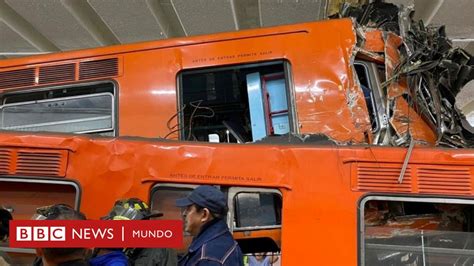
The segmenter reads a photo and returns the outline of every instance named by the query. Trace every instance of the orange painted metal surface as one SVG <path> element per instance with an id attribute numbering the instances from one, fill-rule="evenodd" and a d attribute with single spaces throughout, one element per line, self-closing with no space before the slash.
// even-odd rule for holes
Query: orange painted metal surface
<path id="1" fill-rule="evenodd" d="M 393 102 L 393 115 L 390 119 L 390 122 L 399 138 L 408 138 L 407 134 L 414 140 L 415 140 L 434 145 L 436 141 L 436 134 L 422 118 L 416 113 L 415 109 L 410 106 L 403 96 L 409 95 L 411 96 L 406 83 L 406 77 L 397 75 L 396 68 L 400 63 L 400 53 L 398 49 L 402 43 L 402 39 L 398 36 L 390 32 L 386 34 L 385 43 L 385 65 L 386 79 L 388 83 L 387 90 L 387 98 L 389 102 Z"/>
<path id="2" fill-rule="evenodd" d="M 401 137 L 405 135 L 409 132 L 411 137 L 415 140 L 427 142 L 431 144 L 434 144 L 436 140 L 436 135 L 432 129 L 428 125 L 408 104 L 405 99 L 401 97 L 397 97 L 394 101 L 394 106 L 393 110 L 394 114 L 390 121 L 396 131 L 397 135 Z"/>
<path id="3" fill-rule="evenodd" d="M 333 265 L 335 257 L 340 265 L 354 265 L 357 261 L 357 221 L 358 203 L 367 192 L 364 187 L 354 188 L 350 180 L 357 180 L 350 169 L 355 162 L 366 162 L 382 170 L 385 164 L 397 164 L 400 171 L 407 149 L 380 147 L 349 147 L 302 145 L 298 146 L 284 145 L 280 146 L 270 145 L 201 144 L 193 142 L 175 142 L 147 139 L 96 138 L 53 135 L 48 136 L 0 133 L 1 146 L 21 146 L 28 147 L 32 144 L 49 149 L 66 150 L 70 152 L 66 176 L 56 180 L 72 180 L 81 185 L 81 210 L 94 220 L 103 215 L 117 198 L 136 196 L 149 199 L 151 187 L 157 184 L 218 184 L 222 186 L 238 186 L 280 189 L 283 199 L 281 240 L 282 244 L 282 265 Z M 469 149 L 459 150 L 414 147 L 409 165 L 433 170 L 439 169 L 438 174 L 453 169 L 465 169 L 468 174 L 469 189 L 466 196 L 474 196 L 474 162 L 474 151 Z M 434 195 L 451 196 L 449 184 L 453 181 L 448 177 L 438 179 L 446 183 Z M 407 187 L 408 191 L 403 195 L 423 195 L 416 182 Z M 318 256 L 309 256 L 314 250 L 318 250 Z M 401 186 L 395 182 L 392 187 Z M 382 189 L 379 193 L 391 191 Z"/>
<path id="4" fill-rule="evenodd" d="M 385 42 L 383 38 L 383 31 L 377 29 L 367 28 L 364 32 L 364 36 L 365 40 L 364 44 L 363 49 L 371 52 L 380 53 L 384 53 L 385 49 Z"/>
<path id="5" fill-rule="evenodd" d="M 387 89 L 387 98 L 392 100 L 397 97 L 401 96 L 405 93 L 407 93 L 406 88 L 401 86 L 400 84 L 402 77 L 394 77 L 396 68 L 400 63 L 400 54 L 398 49 L 402 42 L 400 37 L 390 32 L 391 33 L 387 33 L 385 40 L 385 64 L 386 80 L 390 82 Z"/>
<path id="6" fill-rule="evenodd" d="M 215 184 L 232 187 L 274 188 L 281 191 L 283 200 L 282 230 L 269 233 L 276 240 L 281 232 L 282 265 L 354 265 L 358 262 L 357 215 L 360 199 L 372 192 L 387 194 L 457 196 L 472 197 L 474 193 L 474 150 L 455 150 L 415 147 L 410 158 L 405 179 L 399 184 L 397 175 L 406 156 L 406 149 L 385 147 L 347 146 L 227 144 L 164 141 L 153 139 L 96 138 L 84 136 L 60 135 L 34 135 L 0 132 L 0 148 L 29 150 L 67 153 L 67 165 L 60 169 L 62 174 L 49 179 L 76 182 L 80 189 L 80 209 L 93 219 L 103 216 L 118 198 L 135 197 L 150 199 L 152 186 L 163 183 L 184 184 Z M 352 63 L 356 49 L 356 39 L 352 21 L 345 19 L 228 33 L 94 49 L 0 61 L 0 72 L 33 68 L 33 75 L 28 71 L 20 73 L 24 78 L 33 77 L 33 84 L 5 89 L 1 93 L 41 88 L 47 85 L 39 84 L 40 67 L 72 63 L 76 69 L 86 61 L 116 58 L 119 65 L 118 71 L 105 79 L 114 81 L 118 87 L 118 127 L 120 136 L 158 137 L 167 135 L 169 131 L 166 124 L 178 112 L 177 99 L 179 92 L 177 78 L 182 71 L 223 66 L 281 60 L 289 62 L 291 75 L 289 93 L 294 100 L 297 129 L 296 134 L 322 134 L 341 144 L 369 144 L 372 139 L 371 126 L 363 92 L 356 81 Z M 384 54 L 372 57 L 376 63 L 384 60 L 388 83 L 387 98 L 391 101 L 394 115 L 389 121 L 401 139 L 409 133 L 413 139 L 434 144 L 435 134 L 408 104 L 403 96 L 409 93 L 403 78 L 391 79 L 400 60 L 398 48 L 402 42 L 398 36 L 388 33 L 383 46 Z M 376 52 L 381 52 L 380 32 L 370 32 L 364 55 L 369 58 Z M 449 179 L 449 171 L 463 172 L 462 188 L 453 194 L 453 187 L 459 187 L 459 180 Z M 45 176 L 37 173 L 25 177 L 34 180 L 45 180 Z M 76 84 L 80 79 L 77 73 L 72 81 L 53 84 Z M 13 172 L 0 172 L 0 180 Z M 84 78 L 84 82 L 100 80 L 103 78 Z M 375 173 L 382 178 L 374 179 L 371 174 Z M 16 169 L 12 162 L 7 169 Z M 434 175 L 439 179 L 435 182 L 430 178 Z"/>
<path id="7" fill-rule="evenodd" d="M 289 93 L 295 100 L 295 108 L 297 132 L 304 134 L 324 134 L 339 143 L 364 143 L 368 141 L 364 135 L 370 134 L 370 122 L 362 91 L 355 84 L 351 64 L 356 39 L 351 19 L 342 19 L 295 25 L 217 34 L 212 35 L 108 47 L 0 61 L 0 72 L 48 65 L 83 62 L 100 59 L 119 57 L 119 74 L 111 78 L 118 84 L 118 117 L 120 136 L 163 137 L 169 133 L 166 123 L 177 111 L 177 77 L 181 71 L 193 69 L 276 60 L 289 61 L 292 80 Z M 37 83 L 31 87 L 3 89 L 0 93 L 42 87 Z"/>

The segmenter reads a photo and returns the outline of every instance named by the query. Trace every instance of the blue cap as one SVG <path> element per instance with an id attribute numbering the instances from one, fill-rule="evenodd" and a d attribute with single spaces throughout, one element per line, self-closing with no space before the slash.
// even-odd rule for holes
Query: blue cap
<path id="1" fill-rule="evenodd" d="M 193 190 L 186 198 L 176 199 L 176 207 L 186 207 L 195 204 L 201 207 L 209 209 L 212 213 L 223 214 L 227 213 L 227 205 L 225 197 L 223 193 L 215 187 L 207 185 L 202 185 Z"/>

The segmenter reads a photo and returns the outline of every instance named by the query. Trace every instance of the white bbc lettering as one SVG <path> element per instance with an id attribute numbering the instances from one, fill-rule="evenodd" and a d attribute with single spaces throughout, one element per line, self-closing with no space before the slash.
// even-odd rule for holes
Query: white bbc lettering
<path id="1" fill-rule="evenodd" d="M 33 240 L 36 241 L 49 241 L 49 228 L 47 227 L 33 227 Z"/>
<path id="2" fill-rule="evenodd" d="M 32 227 L 20 227 L 19 225 L 16 229 L 16 240 L 19 241 L 31 241 L 32 239 Z"/>
<path id="3" fill-rule="evenodd" d="M 66 239 L 66 232 L 65 227 L 50 227 L 50 240 L 53 241 L 65 241 Z"/>
<path id="4" fill-rule="evenodd" d="M 66 241 L 66 231 L 65 227 L 61 227 L 55 226 L 56 227 L 40 226 L 20 226 L 16 228 L 16 237 L 17 241 Z"/>

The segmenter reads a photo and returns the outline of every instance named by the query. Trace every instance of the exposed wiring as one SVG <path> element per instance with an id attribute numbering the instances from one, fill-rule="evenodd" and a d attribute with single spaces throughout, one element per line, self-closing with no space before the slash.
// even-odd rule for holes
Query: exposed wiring
<path id="1" fill-rule="evenodd" d="M 185 139 L 190 141 L 192 134 L 192 129 L 193 123 L 195 119 L 200 117 L 207 118 L 211 118 L 215 116 L 215 112 L 212 108 L 208 107 L 201 106 L 204 100 L 198 100 L 189 103 L 189 107 L 190 106 L 194 108 L 189 119 L 188 126 L 180 126 L 179 122 L 173 126 L 171 126 L 171 122 L 180 114 L 184 114 L 184 112 L 187 106 L 186 104 L 181 108 L 174 114 L 169 118 L 166 124 L 169 131 L 164 137 L 165 140 L 171 135 L 177 132 L 187 129 L 189 130 L 188 135 Z M 200 110 L 210 111 L 210 114 L 196 114 Z"/>
<path id="2" fill-rule="evenodd" d="M 189 122 L 188 130 L 189 130 L 186 140 L 190 140 L 191 139 L 192 131 L 193 120 L 196 118 L 201 117 L 206 118 L 210 118 L 214 117 L 215 113 L 213 109 L 209 107 L 201 107 L 200 105 L 202 104 L 203 100 L 198 100 L 189 103 L 190 106 L 194 107 L 194 109 L 190 117 Z M 211 113 L 210 115 L 202 114 L 195 115 L 197 114 L 195 113 L 199 110 L 197 109 L 202 109 L 210 111 Z"/>
<path id="3" fill-rule="evenodd" d="M 165 138 L 163 139 L 167 139 L 170 135 L 175 133 L 185 128 L 179 128 L 179 120 L 178 123 L 176 125 L 172 126 L 170 124 L 172 120 L 177 117 L 180 113 L 184 113 L 184 111 L 186 107 L 186 105 L 183 105 L 183 107 L 177 111 L 174 115 L 170 117 L 166 124 L 169 131 L 169 133 L 163 137 Z"/>

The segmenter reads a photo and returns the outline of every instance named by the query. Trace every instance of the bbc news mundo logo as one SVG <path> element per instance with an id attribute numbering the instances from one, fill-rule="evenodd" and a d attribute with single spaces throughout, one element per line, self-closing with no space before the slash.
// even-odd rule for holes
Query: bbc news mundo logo
<path id="1" fill-rule="evenodd" d="M 59 247 L 120 248 L 128 247 L 132 248 L 182 248 L 183 242 L 182 221 L 174 220 L 121 221 L 61 221 L 35 220 L 21 221 L 17 220 L 10 223 L 10 247 L 23 248 L 50 247 L 50 248 Z"/>
<path id="2" fill-rule="evenodd" d="M 45 226 L 17 226 L 16 229 L 16 241 L 66 241 L 66 227 L 62 226 L 63 227 L 53 226 L 49 227 Z"/>

